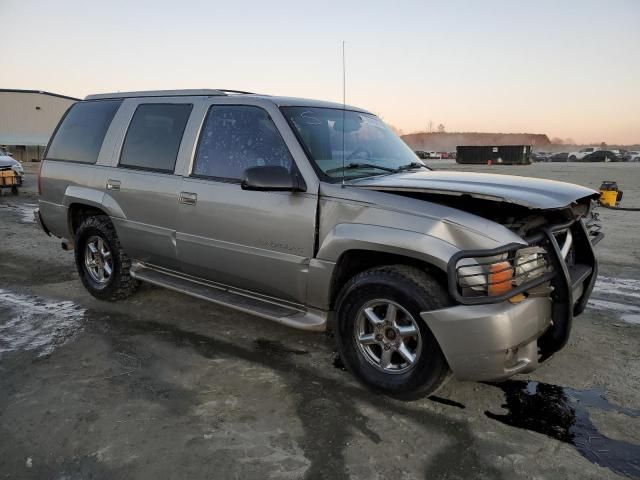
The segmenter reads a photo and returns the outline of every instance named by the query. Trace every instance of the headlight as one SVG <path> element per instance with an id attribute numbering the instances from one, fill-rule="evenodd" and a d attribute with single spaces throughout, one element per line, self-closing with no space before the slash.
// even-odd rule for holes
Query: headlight
<path id="1" fill-rule="evenodd" d="M 540 247 L 528 247 L 518 250 L 514 253 L 491 257 L 474 259 L 470 258 L 462 259 L 456 268 L 458 285 L 462 288 L 463 295 L 470 296 L 499 296 L 526 282 L 536 278 L 548 272 L 548 263 L 546 257 L 546 251 Z"/>
<path id="2" fill-rule="evenodd" d="M 517 251 L 515 257 L 514 265 L 515 269 L 514 283 L 518 285 L 542 275 L 547 272 L 548 265 L 545 257 L 546 251 L 540 247 L 529 247 Z"/>

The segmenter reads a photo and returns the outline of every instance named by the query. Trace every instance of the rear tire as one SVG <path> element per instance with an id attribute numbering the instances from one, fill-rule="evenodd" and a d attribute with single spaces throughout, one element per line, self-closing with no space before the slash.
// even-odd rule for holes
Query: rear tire
<path id="1" fill-rule="evenodd" d="M 107 216 L 101 215 L 87 218 L 81 224 L 76 233 L 75 242 L 75 262 L 81 280 L 85 288 L 95 297 L 102 300 L 114 301 L 127 298 L 133 294 L 139 283 L 130 275 L 131 261 L 122 249 L 113 225 Z"/>
<path id="2" fill-rule="evenodd" d="M 19 194 L 19 190 L 17 186 L 12 186 L 11 188 L 11 192 L 13 195 L 17 195 Z"/>
<path id="3" fill-rule="evenodd" d="M 337 322 L 336 335 L 338 352 L 348 370 L 364 383 L 376 390 L 405 398 L 414 398 L 434 393 L 449 376 L 449 367 L 433 334 L 418 314 L 422 312 L 443 308 L 451 304 L 449 295 L 439 282 L 419 268 L 403 265 L 390 265 L 371 269 L 358 274 L 345 285 L 337 299 L 336 316 Z"/>

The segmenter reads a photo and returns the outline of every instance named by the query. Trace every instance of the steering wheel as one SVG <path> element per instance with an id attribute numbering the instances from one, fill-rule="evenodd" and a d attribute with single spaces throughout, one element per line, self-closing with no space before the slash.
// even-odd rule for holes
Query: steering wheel
<path id="1" fill-rule="evenodd" d="M 371 157 L 371 152 L 368 150 L 364 148 L 360 147 L 352 152 L 347 158 L 347 160 L 351 160 L 355 158 L 357 156 L 361 154 L 366 154 L 366 155 L 365 159 L 369 160 Z"/>

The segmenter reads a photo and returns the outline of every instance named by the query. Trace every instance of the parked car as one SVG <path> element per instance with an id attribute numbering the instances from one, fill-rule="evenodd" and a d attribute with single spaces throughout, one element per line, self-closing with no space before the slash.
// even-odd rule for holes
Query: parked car
<path id="1" fill-rule="evenodd" d="M 557 153 L 552 155 L 548 160 L 548 161 L 553 162 L 567 162 L 568 160 L 568 153 L 566 152 L 560 152 L 562 153 Z"/>
<path id="2" fill-rule="evenodd" d="M 548 159 L 547 155 L 542 152 L 532 152 L 530 155 L 530 160 L 533 162 L 543 162 L 548 161 Z"/>
<path id="3" fill-rule="evenodd" d="M 600 193 L 578 185 L 514 176 L 431 170 L 376 116 L 363 109 L 328 102 L 251 94 L 233 95 L 219 89 L 95 94 L 73 105 L 63 117 L 46 150 L 38 183 L 40 196 L 36 218 L 45 232 L 61 238 L 64 248 L 73 248 L 77 270 L 84 287 L 98 299 L 114 301 L 132 296 L 140 282 L 148 282 L 303 330 L 333 331 L 340 356 L 348 369 L 369 386 L 393 394 L 436 391 L 451 371 L 460 379 L 499 380 L 534 370 L 568 342 L 573 317 L 584 310 L 596 279 L 597 264 L 592 245 L 603 235 L 591 231 L 591 208 Z"/>
<path id="4" fill-rule="evenodd" d="M 419 150 L 416 150 L 414 153 L 421 159 L 428 159 L 429 157 L 429 156 L 428 152 L 423 151 Z"/>
<path id="5" fill-rule="evenodd" d="M 578 151 L 570 152 L 568 155 L 568 161 L 573 162 L 575 162 L 583 159 L 585 156 L 600 150 L 600 148 L 598 147 L 588 147 L 582 149 Z"/>
<path id="6" fill-rule="evenodd" d="M 623 157 L 625 161 L 632 162 L 639 162 L 640 160 L 640 151 L 627 151 Z"/>
<path id="7" fill-rule="evenodd" d="M 608 150 L 598 150 L 594 152 L 589 154 L 584 157 L 579 161 L 586 162 L 612 162 L 619 161 L 620 157 L 613 152 Z"/>
<path id="8" fill-rule="evenodd" d="M 2 149 L 0 149 L 0 191 L 3 189 L 10 189 L 13 194 L 18 194 L 23 182 L 24 170 L 21 163 L 10 156 L 9 153 Z"/>

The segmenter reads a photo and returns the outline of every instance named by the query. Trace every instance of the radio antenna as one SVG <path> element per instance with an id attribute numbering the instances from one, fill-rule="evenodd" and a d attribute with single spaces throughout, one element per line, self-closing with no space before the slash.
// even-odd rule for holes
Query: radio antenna
<path id="1" fill-rule="evenodd" d="M 343 100 L 342 123 L 342 186 L 344 189 L 345 183 L 345 131 L 346 97 L 346 73 L 345 50 L 345 42 L 343 39 L 342 44 L 342 63 L 343 73 Z"/>

